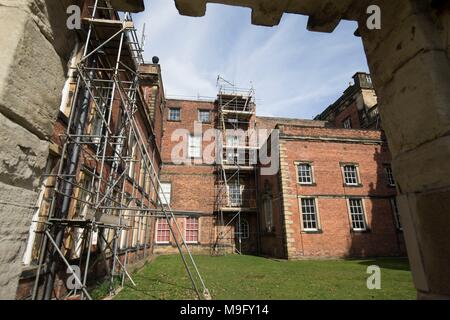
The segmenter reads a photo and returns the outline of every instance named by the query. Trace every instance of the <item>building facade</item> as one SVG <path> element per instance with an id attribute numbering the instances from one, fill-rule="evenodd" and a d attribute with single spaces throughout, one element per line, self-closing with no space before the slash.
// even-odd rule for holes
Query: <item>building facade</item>
<path id="1" fill-rule="evenodd" d="M 396 197 L 396 188 L 390 164 L 390 153 L 383 132 L 377 129 L 380 125 L 376 110 L 376 97 L 368 74 L 358 73 L 354 76 L 355 83 L 335 103 L 314 120 L 291 119 L 270 117 L 256 117 L 254 107 L 247 121 L 233 120 L 244 123 L 246 130 L 264 130 L 270 134 L 256 144 L 258 151 L 265 145 L 280 164 L 278 170 L 269 174 L 263 173 L 265 165 L 259 161 L 249 166 L 247 162 L 251 157 L 252 144 L 248 138 L 237 143 L 231 153 L 244 149 L 243 162 L 238 165 L 239 170 L 231 168 L 230 176 L 241 175 L 238 182 L 234 179 L 223 179 L 223 167 L 216 163 L 226 158 L 230 151 L 226 151 L 212 163 L 207 163 L 203 152 L 212 141 L 204 132 L 215 128 L 222 133 L 220 93 L 215 101 L 168 100 L 164 123 L 162 180 L 167 184 L 166 188 L 174 208 L 180 215 L 181 223 L 186 225 L 193 221 L 197 235 L 191 246 L 212 253 L 219 253 L 218 246 L 223 239 L 220 234 L 224 228 L 229 251 L 285 258 L 389 256 L 406 255 Z M 218 208 L 217 180 L 226 180 L 225 196 L 228 208 Z M 180 146 L 185 146 L 186 153 L 181 164 L 174 164 L 171 160 Z M 170 252 L 174 249 L 168 238 L 157 246 L 159 252 Z M 223 144 L 230 145 L 235 127 L 227 126 L 233 130 L 219 137 Z M 195 134 L 204 135 L 204 139 L 195 140 Z M 271 132 L 277 135 L 277 140 L 271 140 Z M 219 153 L 223 150 L 216 145 L 214 150 Z"/>
<path id="2" fill-rule="evenodd" d="M 337 127 L 351 129 L 351 128 L 376 129 L 381 129 L 381 121 L 378 110 L 377 96 L 373 86 L 372 80 L 370 74 L 359 72 L 353 76 L 353 83 L 344 91 L 343 95 L 327 108 L 319 115 L 314 118 L 318 120 L 328 121 Z"/>
<path id="3" fill-rule="evenodd" d="M 88 1 L 82 2 L 82 28 L 77 35 L 77 41 L 67 68 L 68 72 L 56 121 L 50 139 L 50 151 L 45 172 L 41 179 L 40 193 L 33 217 L 23 258 L 23 266 L 16 297 L 20 299 L 43 299 L 75 297 L 89 297 L 86 288 L 105 276 L 111 278 L 128 276 L 127 268 L 142 263 L 151 256 L 154 234 L 155 213 L 158 209 L 158 179 L 161 160 L 162 118 L 165 100 L 160 67 L 157 63 L 144 63 L 141 45 L 137 40 L 134 24 L 129 14 L 120 15 L 103 1 Z M 73 284 L 69 282 L 70 277 L 78 279 Z"/>
<path id="4" fill-rule="evenodd" d="M 85 1 L 83 7 L 83 29 L 77 36 L 78 41 L 72 52 L 57 121 L 54 125 L 46 171 L 41 180 L 40 194 L 29 232 L 17 294 L 17 299 L 88 296 L 86 288 L 100 278 L 110 278 L 113 293 L 114 277 L 129 278 L 128 270 L 157 254 L 180 252 L 180 244 L 188 245 L 194 253 L 223 254 L 227 253 L 256 254 L 280 258 L 355 257 L 404 255 L 405 251 L 395 197 L 396 193 L 390 162 L 390 154 L 376 115 L 376 97 L 367 74 L 355 74 L 355 84 L 345 91 L 343 96 L 314 120 L 257 117 L 254 91 L 235 88 L 222 79 L 217 98 L 209 101 L 165 99 L 160 64 L 144 62 L 132 19 L 92 1 Z M 82 274 L 77 276 L 80 287 L 68 285 L 68 279 L 77 273 L 67 265 L 77 265 Z"/>
<path id="5" fill-rule="evenodd" d="M 356 129 L 352 130 L 332 128 L 325 126 L 318 126 L 316 121 L 309 126 L 281 123 L 275 125 L 280 132 L 279 154 L 280 158 L 280 170 L 277 178 L 260 176 L 263 181 L 264 191 L 272 203 L 269 214 L 263 205 L 262 217 L 272 216 L 269 224 L 274 226 L 271 232 L 262 234 L 262 251 L 264 255 L 292 258 L 389 256 L 405 255 L 405 250 L 395 196 L 395 184 L 390 166 L 390 154 L 381 131 Z"/>

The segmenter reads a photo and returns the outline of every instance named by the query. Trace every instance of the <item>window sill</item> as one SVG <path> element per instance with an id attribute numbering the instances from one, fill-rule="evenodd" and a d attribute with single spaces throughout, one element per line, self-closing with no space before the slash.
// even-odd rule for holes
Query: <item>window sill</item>
<path id="1" fill-rule="evenodd" d="M 318 229 L 316 230 L 302 230 L 302 233 L 305 234 L 323 234 L 323 233 L 322 229 Z"/>
<path id="2" fill-rule="evenodd" d="M 167 119 L 167 122 L 181 122 L 181 118 L 180 120 L 173 120 Z"/>
<path id="3" fill-rule="evenodd" d="M 318 185 L 314 182 L 315 183 L 302 183 L 298 182 L 298 186 L 299 185 L 303 187 L 314 187 Z"/>
<path id="4" fill-rule="evenodd" d="M 363 187 L 363 184 L 359 184 L 353 185 L 345 184 L 344 182 L 343 186 L 345 187 L 354 188 L 359 188 Z"/>
<path id="5" fill-rule="evenodd" d="M 357 230 L 351 229 L 351 233 L 362 234 L 367 233 L 371 233 L 371 229 L 368 228 L 364 230 Z"/>

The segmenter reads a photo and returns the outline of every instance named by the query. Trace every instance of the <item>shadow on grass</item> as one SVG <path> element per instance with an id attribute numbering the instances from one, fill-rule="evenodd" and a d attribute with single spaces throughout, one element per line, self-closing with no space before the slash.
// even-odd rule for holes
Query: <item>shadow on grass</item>
<path id="1" fill-rule="evenodd" d="M 408 259 L 406 257 L 404 258 L 381 258 L 359 261 L 358 264 L 369 266 L 372 265 L 376 265 L 380 267 L 381 268 L 395 270 L 410 271 L 410 267 Z"/>
<path id="2" fill-rule="evenodd" d="M 183 289 L 195 295 L 195 291 L 190 287 L 185 286 L 166 281 L 162 281 L 158 279 L 148 279 L 148 282 L 144 286 L 150 289 L 146 289 L 141 288 L 142 284 L 135 287 L 129 283 L 124 286 L 130 292 L 136 292 L 141 294 L 143 299 L 145 297 L 155 300 L 165 300 L 160 294 L 162 290 L 157 286 L 162 284 L 170 287 L 174 287 L 178 289 Z M 123 291 L 121 299 L 129 295 Z M 150 288 L 155 288 L 151 290 Z"/>

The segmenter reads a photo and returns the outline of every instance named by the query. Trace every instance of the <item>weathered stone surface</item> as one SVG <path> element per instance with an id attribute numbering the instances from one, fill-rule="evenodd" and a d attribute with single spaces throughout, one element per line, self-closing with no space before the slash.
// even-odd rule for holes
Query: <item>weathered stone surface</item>
<path id="1" fill-rule="evenodd" d="M 408 243 L 408 252 L 414 272 L 414 278 L 415 284 L 418 289 L 425 297 L 430 295 L 445 296 L 450 296 L 450 289 L 448 285 L 450 282 L 450 274 L 447 269 L 450 264 L 450 248 L 448 244 L 450 237 L 449 213 L 448 209 L 450 205 L 450 191 L 440 191 L 415 194 L 411 193 L 400 197 L 400 207 L 405 229 L 408 233 L 407 237 L 414 233 L 414 239 L 406 239 Z"/>
<path id="2" fill-rule="evenodd" d="M 13 58 L 7 59 L 8 64 L 2 67 L 3 71 L 0 75 L 0 112 L 9 118 L 18 123 L 41 138 L 49 137 L 52 132 L 52 126 L 56 118 L 61 94 L 61 85 L 65 78 L 65 66 L 51 44 L 47 41 L 31 18 L 30 13 L 14 8 L 0 7 L 0 19 L 10 21 L 6 28 L 1 28 L 1 40 L 9 45 L 1 46 L 7 48 L 2 55 L 8 55 Z M 7 18 L 12 16 L 17 17 L 12 20 Z"/>
<path id="3" fill-rule="evenodd" d="M 81 5 L 83 0 L 60 0 L 56 1 L 52 0 L 0 0 L 0 7 L 4 7 L 4 9 L 11 9 L 13 8 L 29 14 L 28 18 L 36 24 L 42 34 L 55 49 L 61 58 L 68 59 L 72 49 L 72 45 L 66 45 L 75 42 L 76 32 L 74 31 L 69 31 L 66 26 L 66 22 L 68 15 L 65 10 L 71 5 Z M 6 21 L 9 23 L 13 22 L 17 18 L 12 11 L 11 14 Z M 14 20 L 10 18 L 14 16 Z"/>
<path id="4" fill-rule="evenodd" d="M 36 189 L 43 172 L 48 154 L 48 143 L 46 139 L 52 132 L 58 111 L 61 93 L 64 83 L 67 66 L 65 61 L 73 47 L 74 32 L 69 32 L 65 25 L 67 4 L 74 2 L 67 0 L 57 1 L 45 0 L 0 0 L 0 18 L 2 22 L 0 30 L 0 105 L 0 142 L 2 146 L 0 150 L 0 218 L 2 222 L 0 226 L 0 299 L 14 299 L 21 269 L 21 261 L 37 196 Z"/>
<path id="5" fill-rule="evenodd" d="M 110 2 L 112 6 L 115 10 L 135 13 L 140 12 L 145 10 L 144 1 L 145 0 L 110 0 Z"/>
<path id="6" fill-rule="evenodd" d="M 360 32 L 363 37 L 365 50 L 367 55 L 370 60 L 371 73 L 375 76 L 376 85 L 380 87 L 392 80 L 396 70 L 400 69 L 405 63 L 409 63 L 417 54 L 424 51 L 441 50 L 444 48 L 440 34 L 443 30 L 433 32 L 436 26 L 425 12 L 417 12 L 414 7 L 403 4 L 399 1 L 384 2 L 381 6 L 382 18 L 381 30 L 368 30 L 366 26 L 366 19 L 360 21 L 359 28 Z M 394 24 L 386 22 L 392 19 L 402 20 Z M 384 55 L 380 55 L 379 52 L 389 52 L 389 59 Z"/>
<path id="7" fill-rule="evenodd" d="M 39 184 L 39 180 L 42 174 L 46 164 L 46 159 L 48 155 L 48 142 L 40 140 L 34 135 L 12 121 L 0 114 L 0 146 L 0 179 L 1 182 L 26 189 L 33 190 L 37 188 Z"/>
<path id="8" fill-rule="evenodd" d="M 442 51 L 426 51 L 417 55 L 396 72 L 390 85 L 380 87 L 380 111 L 383 121 L 383 126 L 390 142 L 390 147 L 394 157 L 402 153 L 413 149 L 429 141 L 450 133 L 450 66 L 446 57 Z"/>
<path id="9" fill-rule="evenodd" d="M 25 246 L 28 234 L 28 230 L 34 210 L 35 202 L 37 198 L 37 193 L 24 189 L 5 184 L 0 181 L 0 219 L 2 222 L 0 225 L 0 299 L 14 299 L 19 277 L 21 270 L 21 261 Z"/>
<path id="10" fill-rule="evenodd" d="M 419 192 L 430 189 L 436 189 L 448 187 L 450 180 L 450 136 L 445 136 L 423 145 L 418 148 L 406 153 L 399 155 L 393 162 L 393 169 L 396 177 L 396 181 L 403 192 Z"/>
<path id="11" fill-rule="evenodd" d="M 252 23 L 257 25 L 268 26 L 274 26 L 279 24 L 284 13 L 294 13 L 312 16 L 308 24 L 308 29 L 312 31 L 321 31 L 332 32 L 342 18 L 348 19 L 351 13 L 360 11 L 355 8 L 361 8 L 365 3 L 360 0 L 342 0 L 338 1 L 330 0 L 324 0 L 320 1 L 314 0 L 279 0 L 275 1 L 271 0 L 175 0 L 176 6 L 181 14 L 191 16 L 204 16 L 206 12 L 206 3 L 220 3 L 251 8 L 252 10 Z"/>

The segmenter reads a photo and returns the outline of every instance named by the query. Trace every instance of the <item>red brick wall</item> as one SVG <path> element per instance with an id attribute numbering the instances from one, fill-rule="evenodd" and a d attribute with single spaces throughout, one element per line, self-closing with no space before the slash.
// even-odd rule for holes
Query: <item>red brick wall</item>
<path id="1" fill-rule="evenodd" d="M 199 239 L 198 243 L 189 243 L 188 245 L 191 252 L 196 253 L 207 254 L 211 252 L 211 246 L 215 237 L 215 227 L 214 229 L 215 220 L 212 215 L 202 215 L 199 219 Z M 156 243 L 156 232 L 154 238 L 153 254 L 169 254 L 178 253 L 178 248 L 177 248 L 175 239 L 173 235 L 170 236 L 170 240 L 169 244 L 160 244 Z M 186 219 L 186 215 L 176 216 L 176 221 L 184 237 Z M 176 231 L 176 240 L 181 244 L 181 237 Z M 171 223 L 174 229 L 176 229 L 175 223 L 172 221 Z"/>
<path id="2" fill-rule="evenodd" d="M 358 110 L 357 111 L 356 101 L 353 101 L 351 104 L 346 107 L 340 112 L 336 114 L 336 118 L 334 119 L 334 123 L 337 127 L 341 127 L 341 129 L 344 125 L 343 124 L 346 119 L 350 117 L 351 121 L 351 127 L 357 129 L 361 127 Z"/>
<path id="3" fill-rule="evenodd" d="M 339 138 L 373 140 L 380 140 L 384 138 L 383 132 L 378 130 L 345 129 L 337 128 L 326 128 L 310 127 L 283 125 L 278 126 L 282 134 L 293 137 L 298 136 L 308 137 L 327 138 Z"/>
<path id="4" fill-rule="evenodd" d="M 172 162 L 171 153 L 174 146 L 180 142 L 178 141 L 172 141 L 172 135 L 175 130 L 180 129 L 184 129 L 188 130 L 190 134 L 194 134 L 194 124 L 198 119 L 198 110 L 211 110 L 211 123 L 207 124 L 207 123 L 200 124 L 203 132 L 207 130 L 215 127 L 215 118 L 216 120 L 215 106 L 213 102 L 194 101 L 172 100 L 167 100 L 166 107 L 163 117 L 164 121 L 163 126 L 162 151 L 162 158 L 163 162 Z M 168 121 L 169 108 L 181 108 L 181 121 Z M 204 149 L 210 142 L 205 141 L 203 145 Z"/>
<path id="5" fill-rule="evenodd" d="M 193 166 L 163 165 L 160 178 L 161 182 L 170 182 L 172 186 L 171 201 L 172 210 L 182 210 L 193 211 L 211 214 L 214 210 L 214 186 L 216 177 L 214 173 L 214 167 L 210 166 Z"/>
<path id="6" fill-rule="evenodd" d="M 163 163 L 161 170 L 160 178 L 161 182 L 171 182 L 171 206 L 177 215 L 182 214 L 177 220 L 182 231 L 184 233 L 185 218 L 182 212 L 192 212 L 200 215 L 199 220 L 200 239 L 198 244 L 189 244 L 190 248 L 195 252 L 209 252 L 211 245 L 215 239 L 214 214 L 214 191 L 216 176 L 214 173 L 215 167 L 211 165 L 204 164 L 190 165 L 173 165 L 171 155 L 172 150 L 180 141 L 172 141 L 172 133 L 178 129 L 186 129 L 190 134 L 194 134 L 194 122 L 198 121 L 198 110 L 211 110 L 210 123 L 205 123 L 201 124 L 203 132 L 208 129 L 215 127 L 215 121 L 214 102 L 208 102 L 175 100 L 167 100 L 163 116 L 162 157 Z M 172 253 L 176 251 L 174 239 L 171 237 L 171 245 L 162 245 L 156 244 L 155 253 Z M 169 108 L 181 108 L 181 121 L 168 121 Z M 203 147 L 204 148 L 211 142 L 204 142 Z"/>
<path id="7" fill-rule="evenodd" d="M 210 250 L 216 239 L 217 209 L 215 205 L 217 175 L 215 165 L 189 163 L 191 164 L 174 165 L 171 156 L 172 150 L 180 141 L 172 141 L 172 133 L 178 129 L 186 129 L 190 134 L 194 134 L 194 123 L 198 121 L 198 110 L 211 110 L 211 122 L 201 124 L 203 134 L 207 129 L 216 129 L 216 107 L 213 102 L 174 100 L 167 100 L 167 105 L 164 115 L 162 153 L 163 164 L 161 172 L 161 182 L 170 182 L 172 186 L 171 201 L 172 209 L 176 212 L 190 211 L 201 214 L 200 223 L 201 243 L 197 245 L 190 245 L 196 250 Z M 242 218 L 248 220 L 250 227 L 250 238 L 242 240 L 242 251 L 255 253 L 257 249 L 257 233 L 256 212 L 254 213 L 242 214 Z M 169 108 L 181 108 L 181 121 L 168 121 Z M 234 231 L 236 219 L 230 225 L 230 230 L 227 234 L 230 245 L 234 246 Z M 252 174 L 245 182 L 248 189 L 256 189 L 254 176 Z M 156 252 L 173 252 L 173 243 L 172 246 L 159 245 Z M 211 145 L 215 141 L 203 141 L 203 149 Z M 226 213 L 225 220 L 235 215 L 235 213 Z M 180 225 L 184 225 L 182 220 Z"/>
<path id="8" fill-rule="evenodd" d="M 285 237 L 282 213 L 282 197 L 279 182 L 279 175 L 263 176 L 258 176 L 259 209 L 260 237 L 260 252 L 262 255 L 281 258 L 286 256 L 284 245 Z M 265 216 L 262 209 L 262 198 L 266 191 L 265 187 L 267 184 L 270 188 L 270 194 L 272 202 L 272 212 L 273 230 L 269 232 L 266 228 Z"/>

